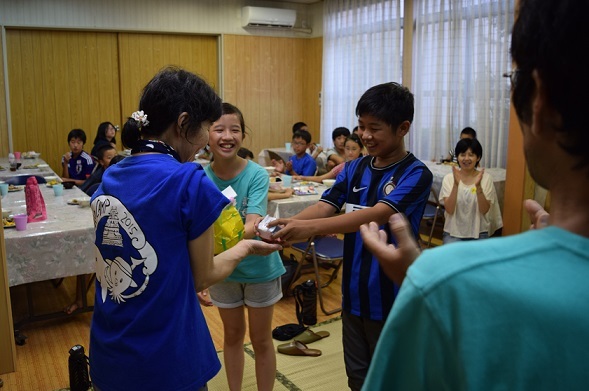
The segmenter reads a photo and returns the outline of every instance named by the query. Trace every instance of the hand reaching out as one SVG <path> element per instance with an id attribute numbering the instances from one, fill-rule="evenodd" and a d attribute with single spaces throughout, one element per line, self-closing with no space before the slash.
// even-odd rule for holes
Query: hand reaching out
<path id="1" fill-rule="evenodd" d="M 390 229 L 398 244 L 397 247 L 387 242 L 387 236 L 384 230 L 379 230 L 378 225 L 374 222 L 367 224 L 363 224 L 360 228 L 360 232 L 365 245 L 377 259 L 386 275 L 398 285 L 400 286 L 404 278 L 409 267 L 420 254 L 420 250 L 414 238 L 408 221 L 400 213 L 394 213 L 389 220 Z"/>
<path id="2" fill-rule="evenodd" d="M 524 201 L 524 208 L 528 214 L 531 221 L 530 229 L 539 229 L 547 227 L 549 224 L 549 220 L 550 216 L 548 212 L 542 208 L 542 206 L 534 200 L 528 199 Z"/>

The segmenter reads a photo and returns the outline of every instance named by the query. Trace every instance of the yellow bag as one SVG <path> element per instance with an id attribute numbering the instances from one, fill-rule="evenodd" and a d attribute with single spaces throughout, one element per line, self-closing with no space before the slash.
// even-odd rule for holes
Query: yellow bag
<path id="1" fill-rule="evenodd" d="M 234 246 L 243 238 L 244 232 L 244 223 L 237 209 L 233 204 L 228 204 L 223 210 L 218 218 L 213 225 L 214 229 L 215 243 L 214 254 L 216 255 Z"/>

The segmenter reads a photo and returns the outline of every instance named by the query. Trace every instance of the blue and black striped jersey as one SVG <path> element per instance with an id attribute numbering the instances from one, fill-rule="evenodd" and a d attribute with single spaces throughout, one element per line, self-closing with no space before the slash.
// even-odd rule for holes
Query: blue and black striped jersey
<path id="1" fill-rule="evenodd" d="M 326 202 L 340 210 L 345 205 L 346 212 L 373 206 L 380 202 L 392 208 L 391 214 L 397 212 L 405 214 L 411 225 L 414 235 L 418 237 L 419 226 L 432 184 L 432 175 L 428 168 L 409 152 L 403 159 L 386 167 L 373 167 L 374 157 L 368 156 L 348 162 L 336 179 L 336 183 L 323 194 L 321 201 Z M 356 232 L 345 234 L 342 290 L 343 296 L 343 308 L 354 315 L 376 320 L 385 320 L 389 313 L 398 290 L 397 286 L 384 274 L 377 261 L 368 250 L 364 248 L 361 235 Z M 394 243 L 390 234 L 388 224 L 381 227 L 386 230 L 390 243 Z"/>

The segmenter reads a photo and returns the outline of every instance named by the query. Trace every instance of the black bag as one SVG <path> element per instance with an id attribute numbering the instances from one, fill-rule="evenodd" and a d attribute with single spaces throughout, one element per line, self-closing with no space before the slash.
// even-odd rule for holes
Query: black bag
<path id="1" fill-rule="evenodd" d="M 284 274 L 281 277 L 281 282 L 282 288 L 283 298 L 289 296 L 288 288 L 289 288 L 295 276 L 296 271 L 298 266 L 298 262 L 292 254 L 288 257 L 281 253 L 282 262 L 286 270 Z"/>
<path id="2" fill-rule="evenodd" d="M 317 288 L 314 280 L 308 280 L 303 283 L 296 286 L 293 292 L 296 302 L 296 315 L 300 325 L 315 325 L 317 322 Z"/>
<path id="3" fill-rule="evenodd" d="M 297 336 L 305 331 L 307 327 L 297 324 L 291 323 L 280 326 L 276 327 L 272 332 L 273 338 L 278 340 L 283 341 L 289 340 Z"/>
<path id="4" fill-rule="evenodd" d="M 69 371 L 70 391 L 87 391 L 91 385 L 89 378 L 88 363 L 88 358 L 85 354 L 83 346 L 79 345 L 74 345 L 69 351 L 68 367 Z"/>

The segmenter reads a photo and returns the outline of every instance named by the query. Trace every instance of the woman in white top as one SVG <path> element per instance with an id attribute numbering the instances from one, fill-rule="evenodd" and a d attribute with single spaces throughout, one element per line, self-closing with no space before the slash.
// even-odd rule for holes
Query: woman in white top
<path id="1" fill-rule="evenodd" d="M 464 240 L 483 239 L 493 235 L 496 229 L 502 227 L 502 221 L 496 193 L 492 179 L 483 169 L 477 170 L 483 153 L 481 144 L 475 139 L 466 138 L 459 141 L 456 146 L 455 153 L 458 159 L 459 168 L 453 167 L 452 172 L 444 177 L 440 196 L 445 208 L 445 220 L 443 238 L 443 244 Z"/>

